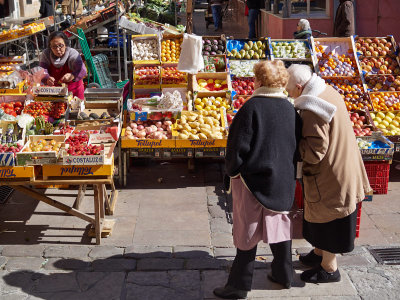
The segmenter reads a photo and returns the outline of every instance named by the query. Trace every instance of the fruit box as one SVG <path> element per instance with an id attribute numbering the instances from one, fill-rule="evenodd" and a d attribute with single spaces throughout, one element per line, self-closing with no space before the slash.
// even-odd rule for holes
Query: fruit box
<path id="1" fill-rule="evenodd" d="M 145 34 L 141 35 L 133 35 L 131 36 L 132 44 L 136 41 L 148 40 L 152 40 L 156 41 L 157 47 L 157 52 L 158 56 L 157 59 L 153 60 L 135 60 L 132 58 L 133 59 L 133 63 L 134 65 L 141 64 L 148 64 L 159 65 L 160 63 L 160 57 L 161 49 L 159 37 L 155 34 Z"/>
<path id="2" fill-rule="evenodd" d="M 43 86 L 39 84 L 38 84 L 33 87 L 33 93 L 34 95 L 53 96 L 60 96 L 64 97 L 68 95 L 68 87 L 64 84 L 61 85 L 63 86 Z"/>
<path id="3" fill-rule="evenodd" d="M 113 118 L 120 118 L 121 114 L 120 110 L 119 109 L 114 107 L 106 108 L 89 108 L 85 107 L 85 108 L 82 112 L 82 110 L 79 111 L 78 116 L 82 113 L 85 113 L 88 117 L 93 113 L 97 114 L 100 118 L 103 113 L 107 113 L 110 117 L 109 118 L 101 119 L 92 119 L 94 120 L 86 119 L 82 120 L 78 119 L 74 120 L 70 120 L 75 122 L 75 124 L 84 123 L 90 123 L 99 124 L 103 121 L 107 121 L 112 122 L 116 119 Z"/>
<path id="4" fill-rule="evenodd" d="M 222 36 L 202 36 L 203 43 L 203 47 L 202 50 L 203 56 L 207 56 L 211 55 L 211 52 L 215 52 L 219 50 L 214 50 L 211 49 L 210 51 L 206 50 L 206 48 L 204 47 L 208 46 L 213 47 L 211 46 L 216 44 L 212 44 L 212 40 L 222 41 L 223 50 L 220 50 L 221 52 L 222 51 L 224 55 L 226 53 L 226 49 L 227 43 L 226 38 L 224 34 L 220 35 Z M 207 39 L 209 41 L 207 45 L 206 43 Z M 221 44 L 215 45 L 217 46 Z M 206 53 L 208 52 L 209 54 Z M 213 56 L 215 56 L 214 54 Z"/>
<path id="5" fill-rule="evenodd" d="M 110 146 L 112 145 L 107 145 L 107 150 L 105 145 L 103 144 L 101 145 L 102 149 L 98 155 L 72 155 L 68 154 L 68 150 L 71 146 L 67 144 L 64 149 L 63 152 L 63 165 L 103 165 L 105 162 L 106 156 L 109 157 L 112 155 L 112 150 L 110 155 Z"/>
<path id="6" fill-rule="evenodd" d="M 183 87 L 187 87 L 188 83 L 188 74 L 185 72 L 180 72 L 183 73 L 179 78 L 176 83 L 171 83 L 170 81 L 174 79 L 169 79 L 165 78 L 165 74 L 168 70 L 165 68 L 172 67 L 176 67 L 177 69 L 177 63 L 164 63 L 161 68 L 161 73 L 160 71 L 161 77 L 161 88 L 172 88 L 177 87 L 175 88 Z M 177 70 L 175 71 L 179 72 L 181 71 Z"/>
<path id="7" fill-rule="evenodd" d="M 226 49 L 228 58 L 233 59 L 267 59 L 268 55 L 269 55 L 268 51 L 268 47 L 267 40 L 247 39 L 240 39 L 234 40 L 228 39 L 226 45 Z M 245 57 L 245 54 L 236 54 L 243 50 L 246 51 L 256 51 L 260 50 L 258 45 L 256 50 L 254 50 L 253 46 L 248 45 L 249 42 L 255 43 L 260 42 L 262 42 L 261 43 L 265 49 L 261 49 L 261 52 L 252 54 L 251 56 L 249 52 L 249 58 Z M 250 47 L 248 50 L 244 49 L 244 48 L 246 44 Z M 258 57 L 254 56 L 256 54 L 258 55 Z"/>
<path id="8" fill-rule="evenodd" d="M 311 61 L 312 59 L 311 52 L 312 54 L 312 48 L 308 40 L 304 39 L 295 40 L 291 39 L 274 39 L 268 38 L 268 47 L 270 56 L 272 60 L 277 59 L 281 60 L 296 61 L 305 61 L 303 60 Z M 304 57 L 276 57 L 274 54 L 273 47 L 273 43 L 280 43 L 278 42 L 283 42 L 288 44 L 288 46 L 291 44 L 296 43 L 300 43 L 305 44 L 306 51 Z M 286 52 L 285 50 L 285 54 L 287 54 Z"/>
<path id="9" fill-rule="evenodd" d="M 383 136 L 381 132 L 375 132 L 371 135 L 373 136 L 364 137 L 360 137 L 356 138 L 367 142 L 373 142 L 378 141 L 388 146 L 385 148 L 360 149 L 361 154 L 363 158 L 363 160 L 367 161 L 370 160 L 391 160 L 393 159 L 394 149 L 394 144 L 387 138 Z"/>
<path id="10" fill-rule="evenodd" d="M 221 55 L 203 56 L 204 60 L 205 68 L 200 72 L 214 73 L 225 72 L 229 72 L 228 64 L 227 59 L 225 54 L 219 54 Z M 213 70 L 207 71 L 207 62 L 209 66 L 210 65 L 215 67 L 212 68 L 216 70 L 214 72 Z M 219 63 L 220 63 L 221 61 L 224 65 L 223 69 L 222 66 L 222 64 L 218 70 L 217 65 Z"/>
<path id="11" fill-rule="evenodd" d="M 203 97 L 212 96 L 218 95 L 222 97 L 224 95 L 228 92 L 232 91 L 232 86 L 230 77 L 228 73 L 199 73 L 197 74 L 192 76 L 192 84 L 193 90 L 199 97 Z M 200 86 L 198 84 L 198 80 L 200 79 L 209 80 L 209 79 L 226 81 L 227 83 L 227 89 L 219 91 L 210 91 L 200 90 Z"/>
<path id="12" fill-rule="evenodd" d="M 220 97 L 224 100 L 225 98 L 227 105 L 228 103 L 229 107 L 230 110 L 232 106 L 232 102 L 231 95 L 230 93 L 226 93 L 224 96 L 220 96 L 219 94 L 207 96 L 208 97 L 200 97 L 198 94 L 194 96 L 193 103 L 193 110 L 195 111 L 199 111 L 203 110 L 205 106 L 213 105 L 214 104 L 210 104 L 206 105 L 203 107 L 204 104 L 199 103 L 198 100 L 203 101 L 204 98 L 208 98 L 212 97 L 216 98 Z M 218 107 L 214 108 L 216 109 L 211 109 L 211 111 L 214 110 L 220 111 L 220 108 Z M 202 108 L 201 109 L 196 107 L 198 105 L 202 106 Z M 218 99 L 219 100 L 215 99 L 215 100 L 220 101 L 222 101 Z M 225 109 L 229 109 L 228 108 L 225 107 Z"/>
<path id="13" fill-rule="evenodd" d="M 63 147 L 65 147 L 65 135 L 36 135 L 34 136 L 30 136 L 28 141 L 19 153 L 16 153 L 17 165 L 21 166 L 28 165 L 35 165 L 52 164 L 56 164 Z M 61 147 L 59 152 L 53 151 L 24 152 L 26 148 L 30 146 L 32 142 L 36 142 L 42 139 L 48 141 L 54 140 L 54 141 L 62 143 Z"/>
<path id="14" fill-rule="evenodd" d="M 16 88 L 0 88 L 0 95 L 5 94 L 22 94 L 24 92 L 25 80 L 20 82 L 14 87 Z"/>
<path id="15" fill-rule="evenodd" d="M 392 43 L 393 48 L 393 52 L 397 52 L 396 51 L 398 47 L 393 36 L 391 35 L 389 35 L 385 37 L 360 37 L 356 35 L 352 37 L 355 45 L 358 41 L 358 39 L 361 39 L 365 41 L 365 40 L 370 39 L 372 40 L 376 38 L 379 39 L 386 39 L 387 41 Z M 357 55 L 362 56 L 363 56 L 363 54 L 362 51 L 357 51 Z M 364 56 L 365 57 L 373 57 L 371 56 Z M 357 50 L 356 46 L 355 49 Z"/>
<path id="16" fill-rule="evenodd" d="M 373 131 L 377 131 L 378 130 L 374 125 L 371 117 L 368 111 L 359 110 L 355 110 L 350 112 L 349 113 L 349 118 L 355 117 L 355 119 L 350 121 L 355 122 L 354 126 L 353 124 L 353 129 L 357 137 L 368 136 L 368 135 L 358 135 L 361 134 L 359 133 L 364 134 L 365 129 L 369 128 L 369 135 L 371 135 L 372 135 Z M 362 125 L 356 123 L 361 119 L 357 118 L 355 114 L 358 114 L 359 117 L 364 117 L 365 119 L 364 121 L 360 121 L 364 124 Z M 357 129 L 363 131 L 361 132 L 357 132 Z"/>
<path id="17" fill-rule="evenodd" d="M 13 152 L 3 152 L 5 153 L 0 153 L 0 166 L 15 166 L 16 162 L 15 160 L 15 156 Z M 14 121 L 0 121 L 0 133 L 4 134 L 7 130 L 8 129 L 8 125 L 11 124 L 15 125 L 17 123 Z M 25 127 L 22 131 L 22 138 L 16 142 L 16 144 L 23 145 L 24 145 L 25 141 L 26 130 Z M 1 140 L 0 143 L 1 145 Z"/>
<path id="18" fill-rule="evenodd" d="M 157 65 L 148 63 L 144 63 L 142 64 L 138 64 L 134 65 L 133 74 L 133 88 L 148 89 L 160 88 L 161 78 L 161 74 L 160 67 Z M 136 83 L 140 80 L 144 80 L 143 78 L 141 79 L 139 74 L 137 74 L 138 70 L 143 67 L 152 67 L 157 69 L 158 73 L 158 74 L 153 75 L 147 74 L 145 78 L 150 79 L 155 82 L 154 83 L 144 84 L 140 83 Z"/>
<path id="19" fill-rule="evenodd" d="M 380 125 L 376 122 L 372 120 L 371 114 L 373 114 L 378 117 L 377 115 L 380 113 L 384 114 L 386 118 L 386 116 L 389 112 L 370 111 L 368 113 L 370 116 L 371 121 L 374 127 L 380 132 L 389 140 L 393 143 L 400 143 L 400 135 L 387 135 L 381 130 L 383 129 L 377 126 Z M 392 112 L 395 116 L 396 115 L 400 113 L 400 111 L 390 111 L 391 114 Z M 396 128 L 400 128 L 400 124 L 399 126 Z M 383 119 L 385 118 L 380 118 Z"/>
<path id="20" fill-rule="evenodd" d="M 230 59 L 228 63 L 228 68 L 232 78 L 233 76 L 240 77 L 254 77 L 254 73 L 253 71 L 254 65 L 260 61 L 261 60 L 245 60 L 247 61 L 239 60 L 234 60 Z"/>

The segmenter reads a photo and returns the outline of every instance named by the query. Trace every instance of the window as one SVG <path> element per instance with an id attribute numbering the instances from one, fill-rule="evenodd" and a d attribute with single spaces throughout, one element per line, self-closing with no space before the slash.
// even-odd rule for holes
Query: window
<path id="1" fill-rule="evenodd" d="M 272 0 L 267 0 L 267 11 L 269 7 L 275 13 L 283 14 L 284 1 L 289 4 L 291 1 L 291 8 L 289 14 L 289 16 L 296 18 L 307 17 L 320 17 L 329 16 L 329 4 L 331 0 Z M 276 7 L 272 8 L 275 2 L 279 4 L 278 12 Z M 269 6 L 268 2 L 273 5 Z"/>

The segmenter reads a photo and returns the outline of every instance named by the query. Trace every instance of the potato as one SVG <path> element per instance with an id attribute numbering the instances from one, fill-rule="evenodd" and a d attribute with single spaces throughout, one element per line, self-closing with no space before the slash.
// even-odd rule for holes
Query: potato
<path id="1" fill-rule="evenodd" d="M 190 122 L 189 124 L 191 128 L 194 128 L 199 127 L 200 123 L 198 122 Z"/>
<path id="2" fill-rule="evenodd" d="M 189 137 L 189 139 L 193 139 L 197 140 L 200 139 L 198 135 L 192 134 L 190 134 Z"/>
<path id="3" fill-rule="evenodd" d="M 185 134 L 181 133 L 178 135 L 179 140 L 180 139 L 188 139 L 189 136 Z"/>
<path id="4" fill-rule="evenodd" d="M 207 139 L 207 136 L 203 133 L 201 133 L 198 135 L 200 139 Z"/>
<path id="5" fill-rule="evenodd" d="M 197 118 L 197 116 L 189 116 L 188 119 L 189 121 L 194 122 Z"/>
<path id="6" fill-rule="evenodd" d="M 192 134 L 197 134 L 197 130 L 195 129 L 191 129 L 190 132 Z"/>
<path id="7" fill-rule="evenodd" d="M 180 125 L 177 125 L 176 129 L 179 130 L 183 130 L 183 126 L 179 124 Z"/>
<path id="8" fill-rule="evenodd" d="M 188 135 L 190 134 L 189 131 L 188 132 L 185 128 L 182 132 L 183 134 Z"/>

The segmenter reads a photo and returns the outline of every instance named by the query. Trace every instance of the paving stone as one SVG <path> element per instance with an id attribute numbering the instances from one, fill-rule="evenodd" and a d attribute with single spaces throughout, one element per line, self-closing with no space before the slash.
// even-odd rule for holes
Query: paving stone
<path id="1" fill-rule="evenodd" d="M 7 263 L 5 267 L 8 270 L 39 270 L 45 262 L 46 261 L 42 258 L 30 257 L 9 257 Z"/>
<path id="2" fill-rule="evenodd" d="M 42 245 L 5 245 L 3 249 L 2 254 L 3 256 L 14 257 L 41 257 L 43 256 L 43 252 L 45 247 Z"/>
<path id="3" fill-rule="evenodd" d="M 6 263 L 7 262 L 7 258 L 3 256 L 0 256 L 0 269 L 2 269 Z"/>
<path id="4" fill-rule="evenodd" d="M 214 250 L 214 256 L 217 258 L 233 259 L 236 255 L 237 250 L 235 249 L 237 248 L 227 248 L 215 247 Z"/>
<path id="5" fill-rule="evenodd" d="M 211 232 L 223 232 L 232 234 L 232 225 L 227 222 L 226 218 L 212 218 L 210 221 Z"/>
<path id="6" fill-rule="evenodd" d="M 174 289 L 180 295 L 186 295 L 190 299 L 200 299 L 201 293 L 200 272 L 196 270 L 197 271 L 169 271 L 168 274 L 170 278 L 170 287 Z"/>
<path id="7" fill-rule="evenodd" d="M 116 272 L 128 271 L 132 271 L 135 270 L 136 264 L 136 260 L 132 259 L 120 258 L 109 258 L 105 259 L 101 259 L 95 260 L 92 262 L 92 266 L 95 271 Z"/>
<path id="8" fill-rule="evenodd" d="M 222 287 L 226 284 L 229 274 L 226 270 L 208 270 L 206 271 L 202 271 L 201 274 L 201 278 L 202 294 L 203 298 L 207 299 L 210 298 L 215 299 L 215 296 L 213 294 L 213 290 L 218 287 Z"/>
<path id="9" fill-rule="evenodd" d="M 37 278 L 36 273 L 32 271 L 15 271 L 9 272 L 4 270 L 0 270 L 0 297 L 2 300 L 2 295 L 6 294 L 10 294 L 17 293 L 25 291 L 30 291 L 34 283 L 34 279 Z"/>
<path id="10" fill-rule="evenodd" d="M 207 195 L 207 205 L 210 206 L 217 206 L 219 202 L 219 197 L 215 195 Z"/>
<path id="11" fill-rule="evenodd" d="M 147 246 L 129 246 L 125 248 L 125 250 L 124 257 L 136 258 L 138 259 L 141 258 L 172 258 L 172 247 L 167 247 Z"/>
<path id="12" fill-rule="evenodd" d="M 371 263 L 368 259 L 362 256 L 344 256 L 338 255 L 337 258 L 338 265 L 342 267 L 364 266 L 369 266 L 376 263 Z"/>
<path id="13" fill-rule="evenodd" d="M 137 271 L 133 272 L 129 272 L 126 281 L 127 283 L 131 283 L 136 284 L 142 286 L 150 285 L 155 286 L 160 286 L 169 287 L 169 278 L 168 273 L 167 271 L 157 272 L 140 272 Z"/>
<path id="14" fill-rule="evenodd" d="M 63 245 L 65 246 L 50 246 L 46 247 L 44 253 L 44 257 L 49 258 L 60 258 L 58 257 L 67 258 L 73 258 L 82 259 L 89 256 L 88 255 L 90 248 L 85 246 L 69 246 Z"/>
<path id="15" fill-rule="evenodd" d="M 6 294 L 1 295 L 1 299 L 4 300 L 23 300 L 28 299 L 29 295 L 29 294 L 17 292 L 18 293 Z"/>
<path id="16" fill-rule="evenodd" d="M 322 284 L 318 285 L 314 284 L 304 283 L 300 278 L 301 271 L 296 270 L 291 290 L 283 289 L 279 284 L 273 283 L 267 279 L 267 272 L 264 270 L 255 270 L 253 279 L 252 290 L 247 297 L 252 298 L 259 298 L 282 297 L 282 299 L 287 299 L 293 297 L 306 297 L 329 296 L 354 296 L 358 294 L 345 271 L 341 269 L 342 280 L 336 283 Z"/>
<path id="17" fill-rule="evenodd" d="M 359 300 L 362 298 L 359 296 L 321 296 L 317 297 L 312 297 L 311 300 Z M 297 298 L 295 299 L 297 300 Z"/>
<path id="18" fill-rule="evenodd" d="M 219 206 L 208 206 L 208 210 L 211 217 L 214 218 L 226 218 L 226 211 Z"/>
<path id="19" fill-rule="evenodd" d="M 359 295 L 364 299 L 397 299 L 400 292 L 400 278 L 399 269 L 393 269 L 386 267 L 366 268 L 360 268 L 353 270 L 349 270 L 349 276 L 357 290 Z"/>
<path id="20" fill-rule="evenodd" d="M 89 257 L 90 257 L 94 259 L 101 258 L 105 258 L 114 257 L 112 258 L 122 257 L 124 252 L 124 248 L 122 248 L 111 246 L 94 246 L 89 253 Z"/>
<path id="21" fill-rule="evenodd" d="M 367 253 L 367 251 L 365 247 L 361 246 L 355 246 L 352 252 L 342 254 L 344 255 L 342 256 L 348 256 L 363 255 Z"/>
<path id="22" fill-rule="evenodd" d="M 198 300 L 198 297 L 193 298 L 188 295 L 180 293 L 173 289 L 173 288 L 161 286 L 142 286 L 134 284 L 129 284 L 129 282 L 126 286 L 127 295 L 126 293 L 126 299 L 139 300 L 167 299 L 176 300 Z"/>
<path id="23" fill-rule="evenodd" d="M 3 245 L 0 245 L 0 255 L 2 255 L 2 251 L 4 247 Z"/>
<path id="24" fill-rule="evenodd" d="M 51 258 L 49 258 L 46 263 L 44 267 L 44 269 L 49 270 L 80 270 L 82 271 L 91 269 L 91 261 L 88 260 L 86 261 L 75 259 L 52 258 Z"/>
<path id="25" fill-rule="evenodd" d="M 145 246 L 173 246 L 177 245 L 186 246 L 210 246 L 210 235 L 208 221 L 207 219 L 208 230 L 165 230 L 161 229 L 155 230 L 136 230 L 133 241 L 134 245 Z"/>
<path id="26" fill-rule="evenodd" d="M 177 246 L 175 247 L 174 248 L 174 254 L 173 254 L 175 258 L 191 258 L 208 257 L 212 257 L 212 252 L 211 248 L 207 247 L 193 247 L 181 246 Z"/>
<path id="27" fill-rule="evenodd" d="M 315 249 L 312 247 L 301 247 L 296 249 L 296 254 L 299 255 L 304 254 L 308 254 L 311 250 Z"/>
<path id="28" fill-rule="evenodd" d="M 269 246 L 270 245 L 262 244 L 264 243 L 260 244 L 259 244 L 257 248 L 257 256 L 271 256 L 272 254 L 272 252 Z"/>
<path id="29" fill-rule="evenodd" d="M 141 259 L 138 261 L 137 270 L 140 271 L 153 271 L 174 270 L 178 270 L 183 269 L 184 264 L 184 260 L 182 259 L 178 259 L 158 258 L 143 258 L 145 259 Z"/>
<path id="30" fill-rule="evenodd" d="M 223 259 L 207 258 L 195 258 L 191 259 L 188 259 L 185 264 L 185 268 L 191 270 L 214 270 L 223 268 L 227 266 L 228 265 L 228 261 Z"/>
<path id="31" fill-rule="evenodd" d="M 228 233 L 212 233 L 211 235 L 212 241 L 212 245 L 215 247 L 232 247 L 233 245 L 233 239 L 232 234 Z"/>
<path id="32" fill-rule="evenodd" d="M 72 299 L 85 299 L 114 300 L 121 299 L 121 295 L 124 284 L 125 277 L 125 273 L 121 272 L 113 272 L 109 273 L 101 272 L 78 272 L 76 275 L 78 284 L 83 292 L 79 294 L 79 297 Z"/>
<path id="33" fill-rule="evenodd" d="M 32 290 L 33 294 L 38 293 L 44 293 L 65 292 L 74 292 L 80 289 L 77 282 L 75 273 L 50 273 L 49 275 L 41 276 L 35 284 Z M 59 299 L 62 299 L 61 295 Z"/>

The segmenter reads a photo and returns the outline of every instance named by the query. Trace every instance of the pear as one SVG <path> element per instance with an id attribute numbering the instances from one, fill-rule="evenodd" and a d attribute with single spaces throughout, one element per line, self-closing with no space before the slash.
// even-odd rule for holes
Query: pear
<path id="1" fill-rule="evenodd" d="M 260 57 L 256 52 L 253 56 L 253 59 L 259 59 Z"/>
<path id="2" fill-rule="evenodd" d="M 262 44 L 261 49 L 264 50 L 266 49 L 266 45 L 264 44 Z"/>
<path id="3" fill-rule="evenodd" d="M 248 52 L 245 56 L 245 59 L 251 59 L 251 57 Z"/>
<path id="4" fill-rule="evenodd" d="M 239 53 L 238 52 L 235 56 L 235 58 L 240 59 L 241 59 L 241 54 Z"/>
<path id="5" fill-rule="evenodd" d="M 243 56 L 245 53 L 245 49 L 244 51 L 243 49 L 238 52 Z"/>
<path id="6" fill-rule="evenodd" d="M 248 44 L 250 48 L 253 48 L 253 41 L 249 41 Z"/>
<path id="7" fill-rule="evenodd" d="M 260 48 L 257 52 L 259 56 L 261 56 L 263 52 Z"/>
<path id="8" fill-rule="evenodd" d="M 237 53 L 237 49 L 232 49 L 232 51 L 231 52 L 234 57 Z"/>
<path id="9" fill-rule="evenodd" d="M 259 47 L 258 48 L 257 44 L 254 44 L 252 48 L 254 51 L 258 51 Z"/>
<path id="10" fill-rule="evenodd" d="M 243 47 L 243 49 L 247 51 L 247 49 L 248 51 L 250 47 L 249 46 L 246 42 Z"/>
<path id="11" fill-rule="evenodd" d="M 262 59 L 265 59 L 266 58 L 266 54 L 264 52 L 261 56 Z"/>
<path id="12" fill-rule="evenodd" d="M 255 53 L 254 50 L 249 50 L 249 55 L 252 57 L 254 54 Z"/>
<path id="13" fill-rule="evenodd" d="M 260 41 L 257 41 L 256 43 L 259 48 L 264 44 Z"/>

